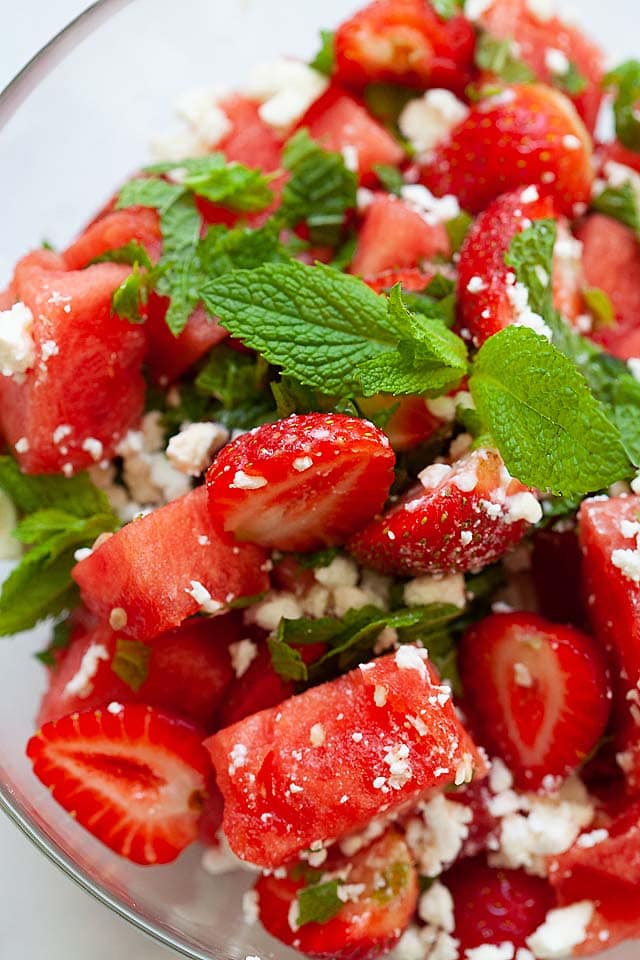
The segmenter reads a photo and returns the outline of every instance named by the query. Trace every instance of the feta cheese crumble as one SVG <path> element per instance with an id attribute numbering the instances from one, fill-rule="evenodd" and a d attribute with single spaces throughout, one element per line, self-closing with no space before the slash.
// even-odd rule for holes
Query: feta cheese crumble
<path id="1" fill-rule="evenodd" d="M 267 479 L 262 476 L 254 475 L 249 475 L 239 469 L 235 474 L 232 482 L 229 486 L 232 488 L 250 490 L 260 489 L 268 484 Z"/>
<path id="2" fill-rule="evenodd" d="M 22 302 L 17 302 L 8 310 L 0 311 L 0 372 L 4 377 L 21 376 L 35 364 L 35 345 L 32 335 L 33 316 L 30 309 Z"/>
<path id="3" fill-rule="evenodd" d="M 570 71 L 570 61 L 564 52 L 556 48 L 548 48 L 545 52 L 545 65 L 552 75 L 558 77 L 563 77 Z"/>
<path id="4" fill-rule="evenodd" d="M 550 910 L 544 922 L 527 940 L 527 944 L 538 960 L 560 960 L 570 954 L 574 948 L 585 941 L 587 934 L 587 929 L 593 917 L 595 906 L 593 902 L 585 900 L 566 907 Z"/>
<path id="5" fill-rule="evenodd" d="M 281 58 L 276 60 L 258 65 L 252 70 L 245 88 L 245 93 L 251 98 L 260 102 L 259 114 L 263 121 L 281 133 L 285 133 L 299 120 L 312 104 L 316 100 L 325 92 L 329 85 L 329 79 L 303 62 L 293 59 Z"/>
<path id="6" fill-rule="evenodd" d="M 466 605 L 466 588 L 463 574 L 451 574 L 444 576 L 434 576 L 424 575 L 409 581 L 404 588 L 404 601 L 409 606 L 419 606 L 437 603 L 450 604 L 463 609 Z M 469 538 L 466 542 L 468 544 L 472 538 L 470 533 Z"/>
<path id="7" fill-rule="evenodd" d="M 236 677 L 239 678 L 245 674 L 254 660 L 258 655 L 258 646 L 250 639 L 244 639 L 229 644 L 229 650 L 231 661 Z"/>
<path id="8" fill-rule="evenodd" d="M 220 602 L 212 598 L 211 595 L 204 585 L 200 581 L 190 580 L 190 588 L 185 588 L 185 592 L 191 596 L 198 604 L 203 613 L 212 614 L 217 614 L 223 609 L 224 605 Z"/>
<path id="9" fill-rule="evenodd" d="M 167 447 L 166 454 L 169 461 L 174 468 L 183 473 L 193 476 L 199 476 L 211 461 L 212 456 L 229 441 L 229 431 L 221 424 L 214 422 L 186 423 L 181 427 L 180 432 L 171 438 Z"/>
<path id="10" fill-rule="evenodd" d="M 91 644 L 84 654 L 78 671 L 66 685 L 64 691 L 66 696 L 76 696 L 82 699 L 89 697 L 93 690 L 93 681 L 98 671 L 100 661 L 109 662 L 111 658 L 109 652 L 103 644 Z"/>
<path id="11" fill-rule="evenodd" d="M 469 108 L 448 90 L 436 88 L 427 91 L 422 97 L 410 100 L 401 112 L 398 123 L 401 131 L 417 153 L 423 153 L 449 138 L 452 130 L 465 120 L 469 112 Z"/>

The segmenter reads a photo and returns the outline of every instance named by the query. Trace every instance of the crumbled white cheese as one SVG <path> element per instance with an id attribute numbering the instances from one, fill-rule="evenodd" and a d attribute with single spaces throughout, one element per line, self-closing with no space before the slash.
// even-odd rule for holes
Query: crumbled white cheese
<path id="1" fill-rule="evenodd" d="M 249 667 L 258 654 L 258 646 L 250 639 L 246 638 L 229 644 L 229 650 L 232 666 L 237 678 L 242 677 L 247 671 Z"/>
<path id="2" fill-rule="evenodd" d="M 538 190 L 536 186 L 532 185 L 533 186 L 526 187 L 522 192 L 520 196 L 521 201 L 526 204 L 531 203 L 537 202 L 539 199 L 539 194 Z"/>
<path id="3" fill-rule="evenodd" d="M 387 780 L 390 787 L 394 789 L 399 790 L 412 779 L 413 774 L 411 766 L 408 760 L 410 750 L 407 744 L 402 743 L 389 748 L 383 759 L 385 763 L 389 766 L 389 776 Z"/>
<path id="4" fill-rule="evenodd" d="M 553 76 L 559 77 L 563 77 L 570 71 L 570 61 L 564 52 L 556 48 L 551 47 L 546 49 L 545 54 L 545 63 L 546 67 Z"/>
<path id="5" fill-rule="evenodd" d="M 479 20 L 482 16 L 493 4 L 494 0 L 466 0 L 464 7 L 464 13 L 466 18 L 474 22 Z"/>
<path id="6" fill-rule="evenodd" d="M 100 662 L 108 662 L 111 658 L 109 652 L 103 644 L 90 644 L 83 656 L 78 671 L 66 685 L 64 691 L 66 696 L 76 696 L 82 699 L 89 697 L 93 690 L 93 681 L 98 671 Z"/>
<path id="7" fill-rule="evenodd" d="M 589 849 L 602 843 L 609 838 L 609 832 L 605 829 L 596 829 L 590 832 L 586 833 L 579 836 L 576 842 L 577 846 L 584 849 Z"/>
<path id="8" fill-rule="evenodd" d="M 491 763 L 491 767 L 489 775 L 489 785 L 492 792 L 498 794 L 511 789 L 513 785 L 513 777 L 511 773 L 504 763 L 500 758 L 494 758 Z"/>
<path id="9" fill-rule="evenodd" d="M 474 769 L 473 764 L 473 759 L 472 755 L 468 753 L 464 753 L 463 758 L 457 766 L 456 769 L 454 782 L 456 786 L 460 786 L 466 783 L 470 783 L 473 778 Z"/>
<path id="10" fill-rule="evenodd" d="M 426 399 L 425 404 L 429 412 L 435 417 L 446 422 L 452 421 L 455 419 L 457 408 L 474 409 L 474 404 L 471 395 L 468 391 L 458 391 L 457 394 L 444 396 L 433 399 Z"/>
<path id="11" fill-rule="evenodd" d="M 533 311 L 529 304 L 529 292 L 526 285 L 516 280 L 514 274 L 508 274 L 506 292 L 514 311 L 515 320 L 513 325 L 527 327 L 531 329 L 536 333 L 550 340 L 552 336 L 552 332 L 541 316 Z"/>
<path id="12" fill-rule="evenodd" d="M 459 215 L 460 209 L 457 198 L 452 195 L 446 195 L 440 198 L 433 195 L 425 186 L 418 184 L 408 184 L 402 188 L 401 195 L 406 204 L 424 220 L 428 225 L 433 226 L 450 221 Z"/>
<path id="13" fill-rule="evenodd" d="M 452 574 L 445 576 L 431 576 L 425 575 L 409 581 L 404 588 L 404 601 L 409 606 L 420 606 L 435 603 L 442 603 L 451 604 L 462 609 L 466 606 L 466 590 L 464 576 L 460 574 Z"/>
<path id="14" fill-rule="evenodd" d="M 273 591 L 266 595 L 262 601 L 247 608 L 245 612 L 245 621 L 256 625 L 269 632 L 275 632 L 282 618 L 291 619 L 299 619 L 304 615 L 299 602 L 293 594 L 281 593 Z"/>
<path id="15" fill-rule="evenodd" d="M 20 437 L 15 444 L 15 451 L 20 454 L 28 452 L 30 447 L 29 440 L 25 437 Z"/>
<path id="16" fill-rule="evenodd" d="M 200 143 L 205 144 L 210 148 L 216 146 L 232 129 L 232 124 L 224 110 L 218 105 L 218 101 L 223 92 L 219 89 L 195 88 L 183 95 L 176 105 L 176 111 L 179 117 L 187 123 L 192 133 Z M 177 159 L 184 159 L 188 154 L 184 154 Z"/>
<path id="17" fill-rule="evenodd" d="M 204 585 L 200 582 L 195 580 L 190 580 L 190 588 L 185 588 L 185 592 L 191 596 L 198 604 L 202 613 L 213 614 L 219 613 L 224 607 L 223 603 L 213 599 L 210 593 Z"/>
<path id="18" fill-rule="evenodd" d="M 338 555 L 326 566 L 314 569 L 314 576 L 317 582 L 330 589 L 342 587 L 356 587 L 359 577 L 357 565 L 352 559 L 344 556 Z"/>
<path id="19" fill-rule="evenodd" d="M 467 806 L 448 800 L 444 794 L 436 794 L 428 801 L 421 802 L 417 807 L 418 814 L 408 820 L 406 828 L 406 841 L 422 875 L 429 877 L 437 877 L 445 867 L 456 859 L 469 832 L 469 824 L 473 818 L 473 813 Z"/>
<path id="20" fill-rule="evenodd" d="M 474 948 L 465 950 L 465 960 L 514 960 L 515 948 L 512 942 L 504 942 L 499 945 L 487 944 Z"/>
<path id="21" fill-rule="evenodd" d="M 451 466 L 447 464 L 434 463 L 424 469 L 418 474 L 418 478 L 423 487 L 428 490 L 436 488 L 453 473 Z"/>
<path id="22" fill-rule="evenodd" d="M 403 644 L 396 653 L 394 659 L 398 669 L 411 670 L 417 671 L 422 679 L 427 679 L 427 670 L 425 662 L 428 658 L 428 654 L 426 650 L 411 644 Z"/>
<path id="23" fill-rule="evenodd" d="M 238 470 L 235 474 L 232 482 L 229 487 L 233 488 L 247 490 L 254 490 L 259 489 L 267 485 L 268 481 L 265 477 L 257 475 L 248 475 L 242 470 Z"/>
<path id="24" fill-rule="evenodd" d="M 630 372 L 634 379 L 640 381 L 640 358 L 629 358 L 627 361 L 627 366 Z"/>
<path id="25" fill-rule="evenodd" d="M 210 152 L 210 146 L 205 142 L 192 130 L 184 130 L 154 139 L 151 144 L 151 151 L 154 159 L 160 162 L 178 162 L 189 157 L 203 156 Z"/>
<path id="26" fill-rule="evenodd" d="M 357 147 L 351 144 L 345 144 L 342 148 L 342 155 L 346 168 L 352 172 L 357 173 L 359 168 L 359 152 Z"/>
<path id="27" fill-rule="evenodd" d="M 55 340 L 48 339 L 42 342 L 41 347 L 41 358 L 44 363 L 53 356 L 58 355 L 59 353 L 59 347 Z"/>
<path id="28" fill-rule="evenodd" d="M 4 491 L 0 490 L 0 560 L 8 560 L 18 558 L 21 554 L 21 547 L 19 542 L 12 535 L 17 523 L 17 514 L 12 501 Z"/>
<path id="29" fill-rule="evenodd" d="M 191 476 L 199 476 L 209 464 L 214 453 L 227 443 L 229 439 L 229 432 L 223 425 L 216 422 L 184 423 L 179 433 L 170 439 L 166 452 L 169 461 L 176 470 Z"/>
<path id="30" fill-rule="evenodd" d="M 527 944 L 538 960 L 560 960 L 570 954 L 575 947 L 583 943 L 587 936 L 587 929 L 593 917 L 595 906 L 593 902 L 585 900 L 566 907 L 550 910 L 544 922 L 533 934 L 527 938 Z"/>
<path id="31" fill-rule="evenodd" d="M 401 112 L 398 123 L 401 131 L 417 153 L 423 153 L 449 138 L 453 129 L 466 119 L 470 110 L 448 90 L 436 88 L 427 91 L 422 97 L 410 100 Z"/>
<path id="32" fill-rule="evenodd" d="M 248 754 L 247 748 L 244 744 L 238 743 L 233 746 L 233 747 L 229 755 L 230 763 L 228 769 L 229 776 L 234 776 L 237 770 L 245 766 Z"/>
<path id="33" fill-rule="evenodd" d="M 32 335 L 33 316 L 30 309 L 22 302 L 17 302 L 8 310 L 0 311 L 0 374 L 7 377 L 22 375 L 35 364 L 35 345 Z"/>
<path id="34" fill-rule="evenodd" d="M 316 100 L 325 92 L 329 85 L 328 78 L 301 61 L 282 58 L 266 63 L 257 65 L 251 73 L 245 88 L 245 94 L 261 103 L 259 113 L 262 120 L 280 132 L 285 132 L 299 120 L 312 104 Z"/>
<path id="35" fill-rule="evenodd" d="M 611 558 L 613 565 L 617 568 L 629 579 L 636 583 L 640 583 L 640 550 L 637 546 L 636 549 L 617 549 L 612 551 Z"/>
<path id="36" fill-rule="evenodd" d="M 449 933 L 453 933 L 455 926 L 454 905 L 451 893 L 442 883 L 436 880 L 421 897 L 418 906 L 418 916 L 427 924 L 432 925 Z"/>

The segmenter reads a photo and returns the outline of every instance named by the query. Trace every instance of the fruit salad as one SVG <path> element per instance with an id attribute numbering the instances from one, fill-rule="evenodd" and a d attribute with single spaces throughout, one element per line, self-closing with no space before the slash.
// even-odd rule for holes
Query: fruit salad
<path id="1" fill-rule="evenodd" d="M 48 619 L 51 643 L 39 654 L 48 682 L 26 751 L 36 777 L 79 824 L 121 857 L 157 870 L 199 841 L 204 869 L 216 875 L 243 865 L 254 873 L 237 915 L 307 957 L 355 960 L 544 960 L 594 954 L 640 933 L 640 61 L 629 61 L 605 73 L 603 54 L 581 29 L 560 19 L 544 0 L 375 0 L 323 36 L 312 63 L 291 57 L 256 66 L 240 91 L 191 91 L 178 105 L 181 128 L 155 142 L 153 163 L 133 172 L 67 248 L 27 251 L 0 297 L 0 544 L 15 564 L 0 593 L 0 634 L 14 635 Z"/>

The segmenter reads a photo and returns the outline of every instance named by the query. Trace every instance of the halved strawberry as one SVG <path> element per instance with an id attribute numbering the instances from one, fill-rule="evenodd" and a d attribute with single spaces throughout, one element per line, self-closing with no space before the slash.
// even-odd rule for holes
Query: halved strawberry
<path id="1" fill-rule="evenodd" d="M 33 764 L 34 772 L 54 797 L 78 822 L 119 855 L 139 864 L 167 863 L 175 859 L 183 849 L 197 838 L 197 826 L 209 768 L 200 730 L 185 721 L 142 705 L 115 705 L 112 710 L 99 710 L 73 714 L 46 725 L 28 742 L 27 753 Z"/>
<path id="2" fill-rule="evenodd" d="M 451 250 L 450 241 L 444 224 L 435 221 L 431 222 L 403 200 L 384 192 L 376 195 L 366 211 L 358 238 L 358 243 L 350 269 L 352 273 L 364 276 L 373 276 L 385 271 L 418 267 L 438 254 L 449 257 Z"/>
<path id="3" fill-rule="evenodd" d="M 472 860 L 467 859 L 453 866 L 441 879 L 453 896 L 455 921 L 455 938 L 460 941 L 460 956 L 467 956 L 465 951 L 491 944 L 497 946 L 507 942 L 515 948 L 526 947 L 526 939 L 544 922 L 547 912 L 556 905 L 554 891 L 547 880 L 529 875 L 522 870 L 496 869 L 489 867 L 484 859 L 480 857 Z"/>
<path id="4" fill-rule="evenodd" d="M 574 628 L 551 623 L 533 613 L 493 614 L 468 629 L 460 647 L 459 664 L 468 714 L 480 739 L 492 753 L 502 758 L 512 772 L 517 784 L 524 789 L 538 789 L 546 777 L 566 777 L 584 761 L 604 732 L 610 712 L 611 696 L 606 660 L 596 642 Z"/>
<path id="5" fill-rule="evenodd" d="M 540 518 L 539 507 L 534 498 L 520 483 L 509 476 L 498 452 L 480 448 L 451 465 L 434 464 L 421 473 L 422 484 L 411 489 L 398 503 L 351 538 L 347 547 L 359 562 L 381 572 L 413 576 L 429 573 L 478 570 L 498 559 L 525 534 L 528 520 L 534 522 Z"/>
<path id="6" fill-rule="evenodd" d="M 341 82 L 360 88 L 369 83 L 378 82 L 396 83 L 423 88 L 430 86 L 451 88 L 462 92 L 470 79 L 475 42 L 474 32 L 470 23 L 460 15 L 444 22 L 426 0 L 375 0 L 341 25 L 336 32 L 336 75 Z"/>
<path id="7" fill-rule="evenodd" d="M 437 195 L 455 194 L 463 208 L 475 213 L 480 212 L 498 195 L 528 184 L 540 185 L 556 199 L 560 211 L 572 217 L 577 205 L 589 204 L 593 174 L 591 160 L 592 150 L 590 137 L 571 102 L 557 90 L 539 84 L 506 86 L 500 93 L 473 105 L 468 115 L 452 132 L 449 140 L 435 147 L 425 158 L 421 168 L 421 181 Z"/>
<path id="8" fill-rule="evenodd" d="M 499 197 L 477 219 L 468 233 L 460 253 L 457 287 L 458 325 L 464 336 L 479 346 L 490 336 L 519 319 L 521 307 L 515 286 L 516 274 L 504 261 L 512 240 L 535 220 L 557 217 L 555 201 L 549 196 L 541 196 L 537 187 L 529 186 Z M 569 319 L 573 319 L 579 310 L 581 277 L 578 265 L 572 273 L 567 267 L 567 258 L 556 257 L 552 279 L 548 278 L 553 285 L 555 305 L 571 313 Z M 572 252 L 572 239 L 567 226 L 563 223 L 559 225 L 563 232 L 561 242 Z M 580 246 L 573 240 L 577 256 Z"/>
<path id="9" fill-rule="evenodd" d="M 334 84 L 312 106 L 300 121 L 299 127 L 308 129 L 310 136 L 331 151 L 340 152 L 349 147 L 356 151 L 357 169 L 360 177 L 368 181 L 374 166 L 378 164 L 395 166 L 401 163 L 405 155 L 401 146 L 381 124 L 373 118 L 364 105 L 356 100 L 340 87 Z"/>
<path id="10" fill-rule="evenodd" d="M 260 920 L 269 933 L 309 957 L 334 960 L 375 960 L 390 949 L 407 926 L 416 906 L 418 895 L 417 873 L 404 840 L 398 832 L 390 830 L 371 845 L 349 859 L 331 853 L 323 868 L 326 874 L 332 877 L 341 871 L 347 871 L 346 885 L 341 883 L 338 892 L 344 895 L 344 906 L 325 923 L 309 922 L 297 927 L 296 918 L 299 914 L 298 895 L 307 885 L 301 865 L 290 867 L 284 877 L 272 875 L 260 877 L 256 885 Z"/>
<path id="11" fill-rule="evenodd" d="M 387 437 L 367 421 L 338 414 L 307 414 L 265 425 L 240 437 L 222 450 L 206 474 L 211 518 L 239 539 L 284 550 L 306 551 L 342 542 L 382 507 L 392 483 L 395 458 Z"/>
<path id="12" fill-rule="evenodd" d="M 599 47 L 584 35 L 580 29 L 554 16 L 542 19 L 537 17 L 526 0 L 493 0 L 477 21 L 496 39 L 515 42 L 517 58 L 529 66 L 539 80 L 548 84 L 555 83 L 561 87 L 571 66 L 576 69 L 584 82 L 584 87 L 570 97 L 590 132 L 594 130 L 603 95 L 602 85 L 604 56 Z"/>

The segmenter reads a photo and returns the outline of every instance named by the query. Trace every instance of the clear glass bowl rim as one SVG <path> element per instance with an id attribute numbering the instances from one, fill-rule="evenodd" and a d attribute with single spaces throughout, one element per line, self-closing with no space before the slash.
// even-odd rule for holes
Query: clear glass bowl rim
<path id="1" fill-rule="evenodd" d="M 176 939 L 170 932 L 131 909 L 76 864 L 42 830 L 14 795 L 11 789 L 0 775 L 0 808 L 35 846 L 43 854 L 81 888 L 101 903 L 145 934 L 191 960 L 212 960 L 211 956 Z M 53 69 L 66 52 L 72 50 L 83 38 L 97 29 L 101 23 L 132 0 L 96 0 L 59 32 L 36 53 L 0 93 L 0 131 L 35 86 Z"/>

